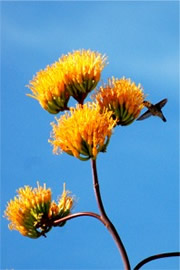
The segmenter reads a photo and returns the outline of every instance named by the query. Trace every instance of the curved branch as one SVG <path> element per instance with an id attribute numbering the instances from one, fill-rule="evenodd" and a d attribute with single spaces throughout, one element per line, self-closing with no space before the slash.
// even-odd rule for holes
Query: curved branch
<path id="1" fill-rule="evenodd" d="M 127 254 L 127 253 L 123 244 L 118 233 L 117 233 L 116 229 L 106 214 L 101 197 L 98 179 L 96 164 L 96 160 L 91 159 L 92 170 L 93 180 L 94 191 L 97 203 L 101 214 L 101 218 L 104 223 L 104 224 L 109 231 L 115 242 L 117 246 L 122 257 L 122 260 L 124 264 L 124 268 L 125 270 L 129 270 L 131 269 L 129 260 Z"/>
<path id="2" fill-rule="evenodd" d="M 56 226 L 58 226 L 59 223 L 72 219 L 77 217 L 86 216 L 93 217 L 99 220 L 105 225 L 103 221 L 100 216 L 100 215 L 97 214 L 92 212 L 79 212 L 77 213 L 71 214 L 67 216 L 54 221 L 53 220 L 53 224 L 51 225 Z"/>
<path id="3" fill-rule="evenodd" d="M 164 253 L 151 256 L 147 258 L 146 258 L 140 262 L 135 266 L 134 270 L 139 270 L 142 266 L 151 261 L 163 258 L 172 257 L 180 256 L 180 252 L 170 252 L 168 253 Z"/>

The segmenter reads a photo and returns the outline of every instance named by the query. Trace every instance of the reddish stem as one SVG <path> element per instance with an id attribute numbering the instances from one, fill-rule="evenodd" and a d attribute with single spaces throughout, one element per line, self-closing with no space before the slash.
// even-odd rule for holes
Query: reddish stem
<path id="1" fill-rule="evenodd" d="M 124 269 L 127 270 L 131 270 L 129 260 L 124 246 L 113 224 L 112 224 L 105 211 L 101 197 L 99 185 L 98 180 L 97 170 L 96 165 L 96 160 L 91 159 L 92 170 L 93 178 L 93 182 L 94 190 L 98 207 L 100 211 L 101 215 L 101 219 L 106 227 L 109 231 L 113 238 L 117 246 L 122 257 L 122 258 L 124 265 Z"/>
<path id="2" fill-rule="evenodd" d="M 86 216 L 93 217 L 99 220 L 104 224 L 104 223 L 101 219 L 100 215 L 97 214 L 92 212 L 79 212 L 77 213 L 71 214 L 67 216 L 54 221 L 53 220 L 53 224 L 51 225 L 55 226 L 58 226 L 59 223 L 72 219 L 77 217 Z"/>
<path id="3" fill-rule="evenodd" d="M 147 258 L 146 258 L 139 263 L 135 266 L 134 270 L 139 270 L 142 266 L 151 261 L 163 258 L 171 257 L 180 256 L 180 252 L 170 252 L 168 253 L 164 253 L 151 256 Z"/>

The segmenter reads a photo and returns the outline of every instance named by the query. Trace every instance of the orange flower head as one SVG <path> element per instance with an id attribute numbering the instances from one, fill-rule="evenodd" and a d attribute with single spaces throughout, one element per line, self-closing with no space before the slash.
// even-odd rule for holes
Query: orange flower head
<path id="1" fill-rule="evenodd" d="M 38 183 L 36 188 L 32 189 L 31 187 L 27 186 L 21 188 L 17 191 L 18 195 L 14 197 L 14 199 L 9 202 L 5 211 L 5 217 L 12 222 L 8 225 L 10 230 L 15 230 L 19 231 L 22 235 L 27 236 L 31 238 L 37 238 L 41 235 L 40 231 L 36 228 L 36 224 L 43 218 L 44 220 L 48 215 L 49 209 L 51 201 L 51 190 L 46 188 L 46 186 L 42 187 Z"/>
<path id="2" fill-rule="evenodd" d="M 113 118 L 118 120 L 117 121 L 117 125 L 121 125 L 123 126 L 131 124 L 138 116 L 139 115 L 141 110 L 144 106 L 143 102 L 144 100 L 144 94 L 143 92 L 140 84 L 137 86 L 133 81 L 132 83 L 130 79 L 123 78 L 121 79 L 117 79 L 113 78 L 111 80 L 110 78 L 108 84 L 100 88 L 98 92 L 95 97 L 97 102 L 103 111 L 104 108 L 106 108 L 113 113 Z"/>
<path id="3" fill-rule="evenodd" d="M 65 84 L 63 80 L 63 75 L 61 71 L 57 66 L 55 62 L 55 64 L 48 66 L 43 70 L 37 72 L 33 79 L 28 86 L 32 92 L 32 94 L 27 95 L 38 100 L 41 106 L 50 113 L 55 114 L 59 112 L 59 111 L 63 111 L 67 109 L 67 105 L 69 98 L 70 97 L 68 92 L 66 89 Z"/>
<path id="4" fill-rule="evenodd" d="M 28 87 L 33 93 L 27 95 L 31 97 L 37 99 L 42 107 L 50 113 L 56 114 L 60 111 L 68 110 L 67 106 L 70 96 L 73 96 L 78 102 L 82 104 L 88 93 L 93 90 L 96 86 L 100 79 L 101 72 L 105 66 L 106 58 L 99 53 L 88 50 L 78 50 L 68 54 L 62 56 L 59 60 L 50 66 L 47 66 L 44 70 L 40 70 L 29 83 Z"/>
<path id="5" fill-rule="evenodd" d="M 70 191 L 66 190 L 66 186 L 64 182 L 63 189 L 63 191 L 61 196 L 59 197 L 58 202 L 59 203 L 55 203 L 53 200 L 50 207 L 49 216 L 50 218 L 54 217 L 59 218 L 66 216 L 70 213 L 74 203 L 74 197 L 70 195 L 71 193 Z"/>
<path id="6" fill-rule="evenodd" d="M 91 158 L 95 159 L 99 152 L 105 152 L 107 145 L 112 134 L 112 131 L 117 121 L 112 119 L 112 112 L 108 112 L 106 109 L 101 113 L 98 105 L 88 103 L 83 105 L 77 105 L 75 109 L 73 108 L 70 109 L 70 113 L 67 113 L 58 119 L 56 119 L 57 123 L 52 123 L 53 131 L 51 137 L 53 139 L 48 141 L 53 145 L 53 149 L 54 153 L 58 153 L 65 152 L 78 158 L 81 160 L 87 160 Z"/>
<path id="7" fill-rule="evenodd" d="M 14 197 L 14 200 L 9 201 L 5 213 L 5 217 L 10 221 L 9 228 L 11 230 L 16 230 L 20 232 L 24 236 L 32 238 L 37 238 L 41 236 L 41 235 L 45 236 L 45 234 L 53 227 L 52 221 L 66 216 L 70 213 L 73 203 L 73 198 L 67 195 L 69 192 L 65 190 L 65 184 L 64 189 L 61 199 L 64 203 L 62 202 L 60 206 L 53 201 L 51 201 L 51 189 L 46 189 L 46 184 L 42 188 L 37 182 L 37 188 L 32 189 L 32 187 L 26 186 L 23 188 L 21 188 L 17 191 L 18 195 Z M 59 225 L 60 226 L 65 225 L 65 221 L 64 223 Z"/>
<path id="8" fill-rule="evenodd" d="M 106 57 L 101 55 L 100 53 L 89 50 L 78 50 L 63 56 L 59 60 L 57 65 L 62 71 L 65 85 L 68 90 L 70 95 L 74 97 L 82 105 L 84 100 L 89 92 L 93 90 L 96 86 L 100 79 L 101 73 L 106 63 Z"/>

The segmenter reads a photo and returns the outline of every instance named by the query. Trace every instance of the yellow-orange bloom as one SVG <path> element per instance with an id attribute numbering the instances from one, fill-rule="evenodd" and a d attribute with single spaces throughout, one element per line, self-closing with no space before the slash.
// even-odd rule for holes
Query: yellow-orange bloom
<path id="1" fill-rule="evenodd" d="M 74 199 L 71 195 L 70 196 L 71 192 L 65 189 L 65 182 L 64 184 L 64 188 L 62 194 L 59 199 L 57 204 L 53 201 L 51 204 L 50 210 L 49 213 L 50 218 L 56 220 L 64 217 L 70 214 L 72 208 L 74 203 Z M 58 222 L 58 226 L 63 226 L 66 222 L 64 221 L 59 223 Z"/>
<path id="2" fill-rule="evenodd" d="M 107 108 L 108 110 L 113 112 L 113 118 L 118 120 L 117 121 L 117 125 L 128 125 L 132 123 L 138 116 L 141 110 L 144 106 L 143 102 L 144 100 L 144 94 L 143 92 L 140 83 L 138 86 L 133 82 L 129 79 L 124 78 L 120 79 L 115 79 L 113 76 L 113 78 L 109 80 L 108 84 L 104 86 L 101 86 L 95 98 L 101 109 Z"/>
<path id="3" fill-rule="evenodd" d="M 71 192 L 65 189 L 65 185 L 64 183 L 64 187 L 61 197 L 59 199 L 58 205 L 59 211 L 67 212 L 68 211 L 72 208 L 73 204 L 73 197 L 67 195 L 71 193 Z"/>
<path id="4" fill-rule="evenodd" d="M 106 58 L 99 53 L 88 50 L 78 50 L 68 54 L 62 56 L 59 60 L 50 66 L 48 66 L 43 70 L 39 71 L 33 79 L 28 86 L 33 93 L 27 95 L 38 100 L 41 106 L 46 110 L 51 113 L 55 114 L 59 112 L 68 109 L 67 105 L 70 96 L 73 96 L 78 102 L 82 104 L 88 93 L 93 90 L 96 86 L 100 79 L 101 72 L 105 65 Z"/>
<path id="5" fill-rule="evenodd" d="M 37 188 L 32 189 L 32 187 L 28 186 L 21 188 L 17 191 L 18 195 L 14 197 L 14 199 L 9 202 L 5 211 L 5 217 L 10 221 L 9 228 L 11 230 L 15 230 L 19 231 L 23 235 L 32 238 L 37 238 L 46 233 L 51 229 L 53 225 L 51 221 L 55 220 L 68 215 L 69 214 L 73 204 L 73 198 L 66 195 L 70 193 L 65 190 L 65 184 L 64 186 L 64 190 L 61 198 L 62 202 L 60 206 L 53 201 L 51 201 L 51 189 L 46 189 L 46 184 L 42 188 L 37 182 Z M 64 223 L 59 225 L 60 226 L 64 225 Z M 72 203 L 66 203 L 70 201 Z"/>
<path id="6" fill-rule="evenodd" d="M 105 151 L 110 138 L 112 134 L 112 130 L 116 123 L 116 121 L 112 119 L 112 113 L 105 110 L 101 114 L 97 105 L 88 103 L 89 104 L 79 105 L 75 108 L 71 108 L 70 113 L 66 112 L 67 113 L 58 119 L 56 119 L 58 124 L 52 123 L 53 130 L 52 135 L 52 140 L 48 141 L 54 146 L 53 153 L 58 153 L 63 151 L 80 159 L 81 160 L 87 160 L 91 158 L 95 159 L 98 153 Z"/>
<path id="7" fill-rule="evenodd" d="M 70 213 L 71 210 L 73 206 L 74 202 L 74 198 L 68 194 L 71 194 L 71 192 L 67 190 L 66 190 L 65 186 L 66 187 L 65 183 L 64 183 L 62 195 L 60 197 L 57 204 L 53 201 L 52 202 L 50 207 L 49 216 L 50 218 L 54 217 L 59 218 L 63 217 Z"/>
<path id="8" fill-rule="evenodd" d="M 42 187 L 38 183 L 38 187 L 33 189 L 28 186 L 21 188 L 17 191 L 18 195 L 12 200 L 8 203 L 5 213 L 6 218 L 12 222 L 8 225 L 10 230 L 18 230 L 22 235 L 27 236 L 32 238 L 36 238 L 40 236 L 40 232 L 36 229 L 35 223 L 39 221 L 44 215 L 44 217 L 48 215 L 50 205 L 51 201 L 51 190 L 46 188 L 46 186 Z"/>
<path id="9" fill-rule="evenodd" d="M 59 111 L 63 111 L 67 109 L 67 105 L 70 96 L 67 90 L 65 85 L 62 71 L 58 68 L 56 62 L 54 65 L 48 66 L 43 70 L 38 71 L 36 74 L 30 82 L 28 86 L 32 92 L 32 94 L 27 95 L 38 100 L 41 106 L 50 113 L 55 114 L 59 112 Z"/>
<path id="10" fill-rule="evenodd" d="M 82 104 L 88 93 L 93 90 L 96 86 L 100 79 L 101 73 L 106 63 L 106 57 L 97 52 L 92 51 L 82 49 L 84 50 L 78 50 L 63 56 L 59 60 L 57 65 L 62 71 L 65 85 L 69 92 L 71 96 L 72 96 L 81 104 Z"/>

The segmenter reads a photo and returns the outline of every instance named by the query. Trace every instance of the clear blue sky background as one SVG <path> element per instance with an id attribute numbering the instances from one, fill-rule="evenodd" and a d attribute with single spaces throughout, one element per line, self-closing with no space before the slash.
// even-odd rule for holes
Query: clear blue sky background
<path id="1" fill-rule="evenodd" d="M 101 153 L 98 157 L 98 171 L 103 201 L 108 214 L 118 231 L 127 250 L 132 267 L 145 257 L 161 252 L 178 251 L 179 247 L 178 236 L 178 218 L 179 214 L 178 203 L 179 196 L 178 189 L 178 148 L 179 144 L 178 129 L 179 118 L 178 81 L 178 2 L 169 1 L 133 2 L 113 2 L 1 2 L 2 23 L 1 64 L 2 131 L 1 216 L 1 269 L 123 269 L 121 259 L 114 243 L 106 229 L 96 219 L 85 217 L 71 220 L 62 229 L 55 228 L 44 238 L 34 240 L 21 236 L 18 232 L 7 229 L 8 221 L 2 218 L 3 213 L 7 201 L 14 197 L 16 189 L 27 184 L 35 187 L 37 180 L 52 188 L 54 200 L 61 193 L 64 180 L 68 187 L 78 198 L 74 211 L 98 211 L 93 193 L 90 162 L 82 162 L 65 154 L 58 156 L 52 154 L 52 148 L 48 141 L 51 130 L 50 122 L 54 121 L 54 116 L 49 114 L 40 107 L 38 102 L 26 96 L 29 91 L 26 86 L 36 72 L 57 60 L 63 54 L 82 48 L 96 50 L 108 56 L 109 65 L 103 70 L 102 79 L 106 82 L 107 78 L 113 75 L 120 78 L 124 76 L 129 77 L 137 83 L 141 83 L 150 100 L 154 103 L 168 97 L 168 103 L 163 109 L 167 122 L 163 123 L 160 118 L 152 117 L 144 121 L 138 121 L 127 127 L 117 127 L 111 140 L 106 154 Z M 144 269 L 178 269 L 178 258 L 170 258 L 149 263 Z"/>

